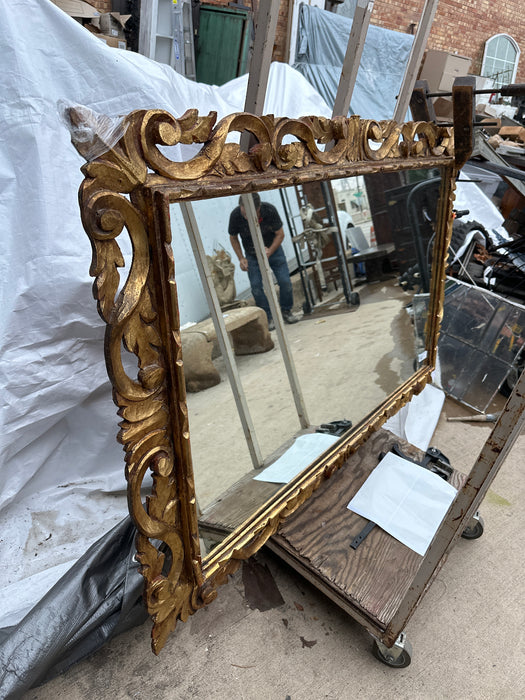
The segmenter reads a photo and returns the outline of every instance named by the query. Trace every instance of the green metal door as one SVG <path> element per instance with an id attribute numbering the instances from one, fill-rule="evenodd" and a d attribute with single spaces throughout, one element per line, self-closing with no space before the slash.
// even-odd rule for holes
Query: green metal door
<path id="1" fill-rule="evenodd" d="M 248 54 L 251 38 L 251 13 L 247 10 L 240 10 L 203 5 L 200 10 L 199 31 L 196 52 L 196 73 L 197 81 L 209 84 L 221 85 L 247 71 Z"/>

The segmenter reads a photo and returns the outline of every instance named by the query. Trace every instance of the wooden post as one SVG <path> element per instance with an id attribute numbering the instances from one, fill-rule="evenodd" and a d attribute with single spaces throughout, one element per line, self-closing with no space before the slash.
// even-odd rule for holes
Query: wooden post
<path id="1" fill-rule="evenodd" d="M 372 11 L 373 10 L 374 0 L 357 0 L 357 4 L 354 15 L 346 52 L 332 114 L 332 118 L 338 116 L 348 116 L 352 94 L 355 84 Z"/>
<path id="2" fill-rule="evenodd" d="M 264 104 L 274 43 L 280 3 L 279 0 L 260 0 L 256 21 L 254 44 L 250 66 L 244 111 L 259 115 L 263 115 Z"/>
<path id="3" fill-rule="evenodd" d="M 141 0 L 140 13 L 139 42 L 139 53 L 149 58 L 154 58 L 152 50 L 152 35 L 156 26 L 157 18 L 157 0 Z"/>
<path id="4" fill-rule="evenodd" d="M 397 99 L 393 117 L 393 120 L 400 123 L 404 122 L 421 62 L 438 4 L 439 0 L 426 0 L 412 47 L 405 73 Z"/>
<path id="5" fill-rule="evenodd" d="M 413 121 L 436 121 L 436 116 L 433 104 L 428 95 L 430 91 L 427 80 L 418 80 L 415 84 L 410 101 L 410 108 L 412 115 Z"/>

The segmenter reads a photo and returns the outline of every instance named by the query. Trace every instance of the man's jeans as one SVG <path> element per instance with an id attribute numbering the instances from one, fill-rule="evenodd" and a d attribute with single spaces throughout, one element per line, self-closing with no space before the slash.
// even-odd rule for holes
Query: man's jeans
<path id="1" fill-rule="evenodd" d="M 286 313 L 291 311 L 293 304 L 293 293 L 292 286 L 285 254 L 281 246 L 269 258 L 269 264 L 271 269 L 275 275 L 279 288 L 279 300 L 282 311 Z M 264 292 L 261 274 L 255 253 L 247 255 L 248 267 L 248 274 L 252 292 L 256 305 L 261 308 L 266 312 L 268 319 L 272 319 L 272 316 L 267 298 Z"/>

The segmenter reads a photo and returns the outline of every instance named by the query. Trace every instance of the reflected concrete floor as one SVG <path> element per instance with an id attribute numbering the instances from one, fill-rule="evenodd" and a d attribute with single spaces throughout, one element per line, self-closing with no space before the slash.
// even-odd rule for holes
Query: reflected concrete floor
<path id="1" fill-rule="evenodd" d="M 412 374 L 415 351 L 414 329 L 406 309 L 412 297 L 396 286 L 393 279 L 360 287 L 361 305 L 343 313 L 306 316 L 298 324 L 284 326 L 303 395 L 309 423 L 315 426 L 335 420 L 348 419 L 355 425 L 380 403 L 383 399 Z M 197 394 L 188 394 L 188 409 L 197 496 L 200 507 L 204 508 L 253 467 L 229 383 L 224 362 L 220 357 L 214 361 L 221 374 L 221 383 Z M 265 460 L 294 436 L 301 428 L 275 331 L 272 332 L 276 348 L 266 353 L 237 357 L 236 362 L 262 455 Z"/>
<path id="2" fill-rule="evenodd" d="M 524 622 L 523 589 L 524 553 L 522 527 L 524 511 L 525 481 L 522 468 L 525 443 L 523 434 L 509 455 L 482 506 L 486 533 L 476 541 L 460 540 L 408 624 L 407 634 L 414 648 L 412 663 L 407 669 L 394 670 L 378 662 L 371 654 L 371 638 L 361 627 L 265 549 L 256 558 L 269 568 L 283 602 L 266 610 L 249 607 L 253 597 L 240 570 L 219 592 L 218 599 L 184 624 L 180 623 L 158 658 L 153 655 L 149 646 L 150 623 L 119 636 L 89 659 L 70 669 L 66 674 L 25 695 L 31 700 L 133 698 L 225 700 L 306 700 L 360 698 L 373 700 L 382 698 L 479 700 L 523 698 L 525 690 L 523 635 Z M 432 443 L 444 451 L 458 469 L 469 470 L 491 428 L 490 424 L 447 423 L 446 416 L 469 414 L 469 410 L 447 400 Z"/>

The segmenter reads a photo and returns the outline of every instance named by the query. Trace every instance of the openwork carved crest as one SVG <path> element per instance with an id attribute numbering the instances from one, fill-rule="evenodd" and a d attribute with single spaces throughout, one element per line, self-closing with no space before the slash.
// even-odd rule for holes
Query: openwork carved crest
<path id="1" fill-rule="evenodd" d="M 452 130 L 424 122 L 401 124 L 351 118 L 328 119 L 313 117 L 290 119 L 237 113 L 216 122 L 216 114 L 201 117 L 192 109 L 178 119 L 165 112 L 156 110 L 134 112 L 123 121 L 124 134 L 116 144 L 102 144 L 101 155 L 83 166 L 85 178 L 80 191 L 82 221 L 93 248 L 91 275 L 95 278 L 93 290 L 100 314 L 107 325 L 105 347 L 106 362 L 121 423 L 118 438 L 124 447 L 130 512 L 137 529 L 137 554 L 145 581 L 144 600 L 154 621 L 153 648 L 158 653 L 178 619 L 183 619 L 216 597 L 215 586 L 223 582 L 243 558 L 250 556 L 275 532 L 280 522 L 304 502 L 324 477 L 329 476 L 366 437 L 366 431 L 347 444 L 316 473 L 302 478 L 246 532 L 232 535 L 203 569 L 200 553 L 174 271 L 165 192 L 174 200 L 194 199 L 288 185 L 298 182 L 381 170 L 452 165 L 454 156 Z M 421 371 L 415 381 L 400 390 L 375 421 L 378 425 L 427 382 L 429 372 Z M 118 240 L 124 229 L 132 242 L 133 256 L 124 281 L 119 272 L 125 263 Z M 200 145 L 200 150 L 185 161 L 170 160 L 167 147 Z M 245 131 L 251 132 L 254 144 L 246 154 L 230 135 Z M 137 372 L 131 376 L 123 359 L 126 354 L 136 356 Z M 153 483 L 144 504 L 141 494 L 150 475 Z M 86 153 L 85 144 L 75 143 L 80 153 Z M 164 216 L 165 226 L 156 225 Z M 92 136 L 101 143 L 100 133 Z"/>

